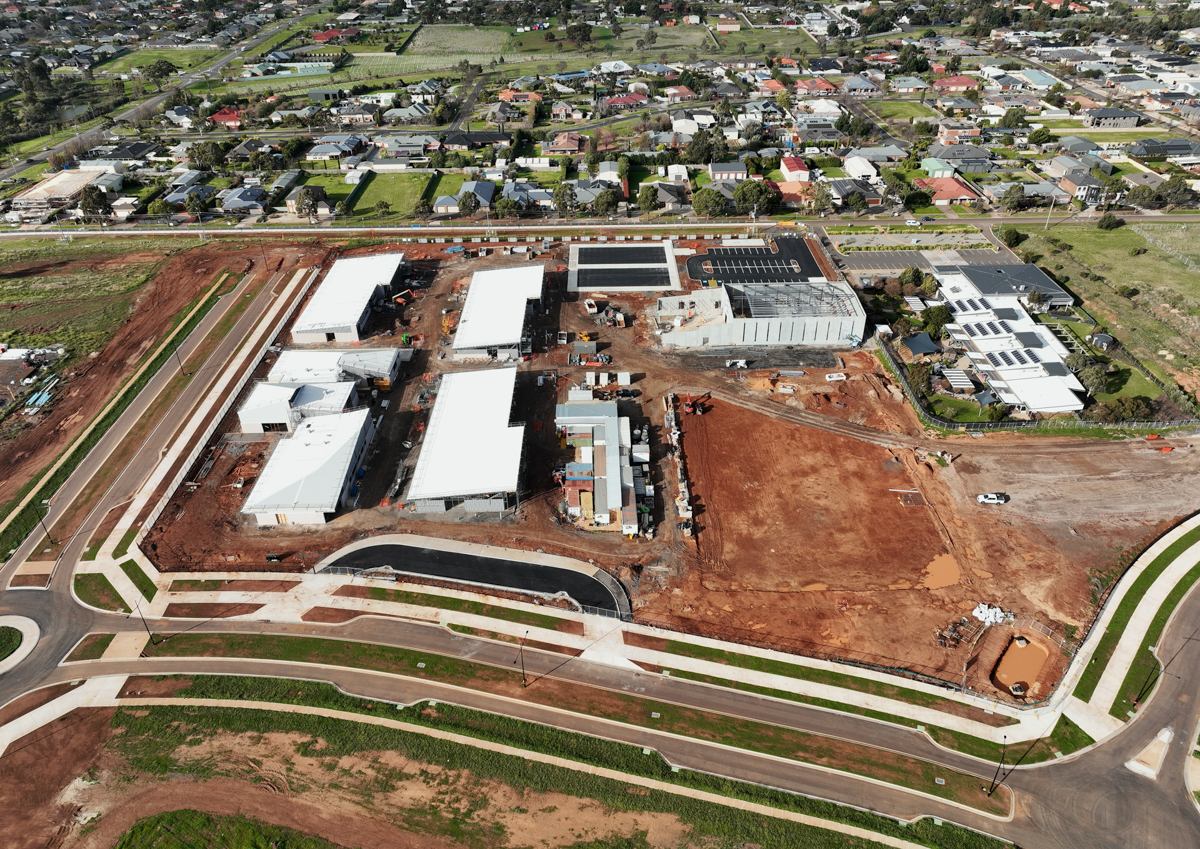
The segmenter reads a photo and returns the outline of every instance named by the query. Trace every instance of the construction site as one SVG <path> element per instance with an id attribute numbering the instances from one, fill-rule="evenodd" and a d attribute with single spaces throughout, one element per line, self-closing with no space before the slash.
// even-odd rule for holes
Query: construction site
<path id="1" fill-rule="evenodd" d="M 822 346 L 715 344 L 697 352 L 665 345 L 661 301 L 699 298 L 717 283 L 735 318 L 765 319 L 781 285 L 788 308 L 803 306 L 811 290 L 825 321 L 865 318 L 854 294 L 815 245 L 802 263 L 806 240 L 790 238 L 782 265 L 774 241 L 739 255 L 701 241 L 673 241 L 670 272 L 657 272 L 647 289 L 603 283 L 634 255 L 592 254 L 584 291 L 569 291 L 570 266 L 579 244 L 541 242 L 519 253 L 405 245 L 358 249 L 330 257 L 188 472 L 139 545 L 163 571 L 308 571 L 346 545 L 375 535 L 411 533 L 565 556 L 593 563 L 625 585 L 636 620 L 653 626 L 917 674 L 1011 701 L 1034 703 L 1047 696 L 1096 609 L 1103 572 L 1200 505 L 1192 485 L 1200 459 L 1184 447 L 1166 454 L 1141 438 L 1099 443 L 1001 432 L 978 438 L 929 434 L 873 352 L 839 324 Z M 362 286 L 365 309 L 344 311 L 352 320 L 298 339 L 293 326 L 339 261 L 401 253 L 405 255 L 379 291 Z M 1005 505 L 980 505 L 976 494 L 1000 491 L 1012 496 Z M 987 626 L 973 612 L 982 605 L 1000 612 Z M 745 262 L 758 262 L 766 279 L 749 280 Z M 383 363 L 377 372 L 363 371 L 363 357 Z M 322 487 L 307 481 L 314 469 L 327 476 Z"/>

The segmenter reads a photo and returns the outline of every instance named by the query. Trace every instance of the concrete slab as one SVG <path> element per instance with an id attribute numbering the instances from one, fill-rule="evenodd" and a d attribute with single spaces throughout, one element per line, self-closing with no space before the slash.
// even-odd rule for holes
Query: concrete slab
<path id="1" fill-rule="evenodd" d="M 1136 773 L 1156 781 L 1168 747 L 1174 736 L 1173 730 L 1169 727 L 1161 730 L 1154 740 L 1132 760 L 1125 763 L 1126 767 Z"/>
<path id="2" fill-rule="evenodd" d="M 102 656 L 101 660 L 126 659 L 139 658 L 149 639 L 149 634 L 144 632 L 124 632 L 115 635 Z"/>
<path id="3" fill-rule="evenodd" d="M 1094 740 L 1100 741 L 1124 727 L 1124 723 L 1107 713 L 1072 696 L 1064 703 L 1064 714 Z"/>
<path id="4" fill-rule="evenodd" d="M 112 704 L 127 676 L 119 675 L 91 678 L 69 692 L 36 709 L 17 718 L 0 728 L 0 756 L 14 742 L 49 723 L 66 715 L 78 707 L 102 706 Z"/>

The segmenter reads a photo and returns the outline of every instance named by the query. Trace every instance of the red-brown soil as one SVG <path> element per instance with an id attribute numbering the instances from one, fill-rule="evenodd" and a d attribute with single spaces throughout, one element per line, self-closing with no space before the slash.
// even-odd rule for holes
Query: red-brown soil
<path id="1" fill-rule="evenodd" d="M 245 615 L 255 612 L 266 605 L 260 604 L 238 603 L 197 603 L 172 603 L 167 605 L 163 615 L 167 617 L 196 618 L 225 618 Z"/>
<path id="2" fill-rule="evenodd" d="M 0 727 L 49 702 L 73 688 L 72 683 L 63 683 L 42 688 L 26 694 L 15 699 L 0 709 Z"/>

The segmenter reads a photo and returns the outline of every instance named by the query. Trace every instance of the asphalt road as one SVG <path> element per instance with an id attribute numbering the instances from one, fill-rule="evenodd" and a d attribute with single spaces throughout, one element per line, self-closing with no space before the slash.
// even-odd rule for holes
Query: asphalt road
<path id="1" fill-rule="evenodd" d="M 389 566 L 398 571 L 450 580 L 550 594 L 565 593 L 580 604 L 617 612 L 617 602 L 607 587 L 595 578 L 571 570 L 544 565 L 394 544 L 382 544 L 355 550 L 329 564 L 323 571 L 340 568 L 365 569 Z"/>

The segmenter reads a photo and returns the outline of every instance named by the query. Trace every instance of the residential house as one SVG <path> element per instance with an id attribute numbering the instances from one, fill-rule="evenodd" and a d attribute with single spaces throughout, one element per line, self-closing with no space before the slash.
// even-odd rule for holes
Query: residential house
<path id="1" fill-rule="evenodd" d="M 165 119 L 175 126 L 185 129 L 190 129 L 193 123 L 193 119 L 196 111 L 194 107 L 185 104 L 166 110 L 164 114 Z"/>
<path id="2" fill-rule="evenodd" d="M 842 87 L 844 92 L 852 97 L 859 98 L 863 98 L 881 96 L 883 92 L 879 85 L 864 77 L 858 76 L 847 77 L 843 82 Z"/>
<path id="3" fill-rule="evenodd" d="M 982 106 L 969 98 L 954 96 L 944 96 L 936 99 L 935 104 L 944 114 L 949 115 L 956 113 L 969 114 L 977 113 L 982 111 Z"/>
<path id="4" fill-rule="evenodd" d="M 698 100 L 698 96 L 693 90 L 686 86 L 673 86 L 663 89 L 663 94 L 666 98 L 668 103 L 678 103 Z"/>
<path id="5" fill-rule="evenodd" d="M 587 142 L 584 136 L 577 132 L 563 132 L 555 135 L 552 140 L 543 143 L 542 150 L 543 154 L 565 154 L 574 155 L 582 151 Z"/>
<path id="6" fill-rule="evenodd" d="M 1085 111 L 1083 115 L 1083 122 L 1085 127 L 1101 129 L 1126 128 L 1132 128 L 1137 127 L 1143 116 L 1139 112 L 1116 108 L 1107 107 Z"/>
<path id="7" fill-rule="evenodd" d="M 227 159 L 234 162 L 247 162 L 252 154 L 260 152 L 273 153 L 278 149 L 272 142 L 256 138 L 245 140 L 228 152 Z"/>
<path id="8" fill-rule="evenodd" d="M 930 157 L 944 160 L 953 163 L 956 169 L 961 173 L 986 173 L 992 169 L 991 160 L 991 153 L 985 149 L 970 144 L 948 145 L 941 145 L 935 144 L 930 146 L 928 153 Z"/>
<path id="9" fill-rule="evenodd" d="M 518 180 L 504 183 L 501 194 L 502 198 L 516 201 L 524 208 L 530 208 L 553 209 L 553 192 L 549 189 L 543 188 L 537 184 Z"/>
<path id="10" fill-rule="evenodd" d="M 794 87 L 798 95 L 809 97 L 834 97 L 838 92 L 838 88 L 831 82 L 821 77 L 814 77 L 809 79 L 800 79 L 795 82 Z"/>
<path id="11" fill-rule="evenodd" d="M 913 94 L 928 90 L 930 86 L 923 80 L 917 77 L 911 76 L 901 76 L 892 79 L 890 83 L 891 90 L 896 93 L 907 94 Z"/>
<path id="12" fill-rule="evenodd" d="M 625 75 L 633 73 L 634 68 L 626 62 L 622 60 L 611 60 L 601 63 L 595 70 L 595 74 L 602 76 L 612 74 L 619 76 Z"/>
<path id="13" fill-rule="evenodd" d="M 854 194 L 859 194 L 870 208 L 883 205 L 883 196 L 867 182 L 847 178 L 829 180 L 830 193 L 834 201 L 840 205 L 846 204 L 849 198 Z"/>
<path id="14" fill-rule="evenodd" d="M 539 102 L 543 99 L 541 94 L 530 91 L 523 91 L 511 89 L 504 89 L 498 95 L 498 99 L 503 102 L 518 104 L 525 104 Z"/>
<path id="15" fill-rule="evenodd" d="M 326 88 L 322 89 L 313 89 L 308 92 L 308 96 L 310 103 L 334 103 L 340 101 L 346 97 L 346 92 L 339 88 Z"/>
<path id="16" fill-rule="evenodd" d="M 877 164 L 883 164 L 899 162 L 907 158 L 907 152 L 895 145 L 880 146 L 859 148 L 852 148 L 846 151 L 843 158 L 854 157 L 860 157 Z"/>
<path id="17" fill-rule="evenodd" d="M 778 80 L 769 77 L 759 81 L 757 85 L 756 95 L 762 97 L 774 97 L 781 92 L 786 90 L 786 86 Z"/>
<path id="18" fill-rule="evenodd" d="M 195 195 L 206 201 L 217 192 L 216 188 L 196 183 L 172 188 L 162 197 L 166 203 L 178 206 L 184 205 L 190 196 Z"/>
<path id="19" fill-rule="evenodd" d="M 928 192 L 932 197 L 934 204 L 940 206 L 948 206 L 955 203 L 969 203 L 980 199 L 980 194 L 970 187 L 960 178 L 952 176 L 946 177 L 913 180 L 913 184 L 916 188 Z"/>
<path id="20" fill-rule="evenodd" d="M 208 120 L 213 123 L 224 127 L 231 130 L 236 130 L 241 128 L 245 111 L 235 109 L 231 107 L 225 107 L 209 116 Z"/>
<path id="21" fill-rule="evenodd" d="M 667 65 L 656 62 L 649 63 L 638 65 L 636 69 L 639 73 L 652 76 L 668 77 L 676 75 L 675 69 Z"/>
<path id="22" fill-rule="evenodd" d="M 945 145 L 964 143 L 971 143 L 980 139 L 981 135 L 981 129 L 977 124 L 967 121 L 943 120 L 938 123 L 937 143 Z"/>
<path id="23" fill-rule="evenodd" d="M 238 214 L 259 215 L 264 214 L 267 195 L 265 190 L 260 187 L 244 187 L 230 190 L 222 199 L 221 208 L 222 212 Z"/>
<path id="24" fill-rule="evenodd" d="M 322 211 L 320 207 L 322 202 L 325 202 L 325 210 L 324 214 L 329 215 L 329 207 L 326 198 L 326 191 L 323 185 L 314 185 L 310 186 L 296 186 L 289 192 L 285 198 L 285 207 L 288 213 L 295 215 L 298 211 L 297 204 L 301 192 L 307 190 L 312 194 L 318 206 L 317 209 L 319 215 Z"/>
<path id="25" fill-rule="evenodd" d="M 675 110 L 670 113 L 673 132 L 693 135 L 701 129 L 711 129 L 719 124 L 719 118 L 715 113 L 705 110 Z"/>
<path id="26" fill-rule="evenodd" d="M 823 57 L 816 57 L 808 59 L 808 69 L 810 73 L 817 76 L 826 75 L 840 75 L 843 69 L 841 61 L 835 58 Z"/>
<path id="27" fill-rule="evenodd" d="M 555 101 L 551 107 L 551 117 L 553 121 L 564 121 L 571 120 L 571 116 L 574 109 L 573 105 L 564 101 Z"/>
<path id="28" fill-rule="evenodd" d="M 405 123 L 426 121 L 432 113 L 433 107 L 426 103 L 414 102 L 408 107 L 396 107 L 386 110 L 382 116 L 387 123 Z"/>
<path id="29" fill-rule="evenodd" d="M 807 207 L 811 201 L 813 186 L 811 181 L 788 181 L 776 183 L 776 187 L 781 195 L 781 204 L 786 208 L 796 209 Z"/>
<path id="30" fill-rule="evenodd" d="M 1103 192 L 1103 183 L 1095 177 L 1086 169 L 1073 169 L 1068 171 L 1059 179 L 1058 186 L 1077 200 L 1087 204 L 1094 204 L 1100 200 Z"/>
<path id="31" fill-rule="evenodd" d="M 609 108 L 616 111 L 623 111 L 631 109 L 639 108 L 649 103 L 649 99 L 646 95 L 639 92 L 631 92 L 624 95 L 610 97 L 603 100 L 603 104 Z"/>
<path id="32" fill-rule="evenodd" d="M 979 88 L 979 84 L 976 79 L 963 75 L 957 75 L 935 79 L 932 84 L 934 90 L 941 93 L 962 93 L 971 90 L 975 90 Z"/>
<path id="33" fill-rule="evenodd" d="M 377 107 L 359 104 L 333 109 L 334 117 L 339 124 L 345 126 L 374 125 Z"/>
<path id="34" fill-rule="evenodd" d="M 520 109 L 513 106 L 506 102 L 498 102 L 489 105 L 486 111 L 486 122 L 497 126 L 513 122 L 519 122 L 525 119 L 525 115 Z"/>
<path id="35" fill-rule="evenodd" d="M 429 79 L 407 86 L 405 90 L 412 101 L 433 104 L 437 103 L 443 91 L 443 85 L 437 80 Z"/>
<path id="36" fill-rule="evenodd" d="M 269 116 L 270 120 L 274 123 L 279 123 L 290 117 L 294 117 L 303 122 L 307 121 L 321 111 L 322 107 L 316 103 L 312 103 L 303 107 L 293 109 L 277 110 Z"/>
<path id="37" fill-rule="evenodd" d="M 1162 184 L 1166 182 L 1166 178 L 1161 175 L 1151 172 L 1137 172 L 1122 175 L 1122 180 L 1131 187 L 1145 186 L 1152 189 L 1158 189 Z"/>
<path id="38" fill-rule="evenodd" d="M 652 184 L 657 188 L 657 198 L 660 208 L 670 212 L 678 211 L 684 208 L 688 203 L 686 183 L 679 183 L 664 181 L 659 181 Z"/>
<path id="39" fill-rule="evenodd" d="M 448 134 L 442 145 L 443 149 L 447 150 L 466 151 L 486 146 L 490 146 L 494 148 L 511 146 L 512 140 L 512 133 L 489 131 L 472 131 L 468 132 L 453 132 Z"/>
<path id="40" fill-rule="evenodd" d="M 1043 180 L 1028 182 L 1013 182 L 1009 181 L 996 183 L 982 184 L 981 188 L 987 198 L 995 203 L 1002 200 L 1008 190 L 1013 186 L 1020 186 L 1024 192 L 1025 197 L 1043 202 L 1053 201 L 1058 203 L 1070 201 L 1072 194 L 1051 182 Z"/>
<path id="41" fill-rule="evenodd" d="M 954 177 L 957 171 L 954 165 L 944 160 L 931 157 L 926 157 L 921 162 L 921 169 L 925 171 L 931 179 L 937 179 Z"/>

